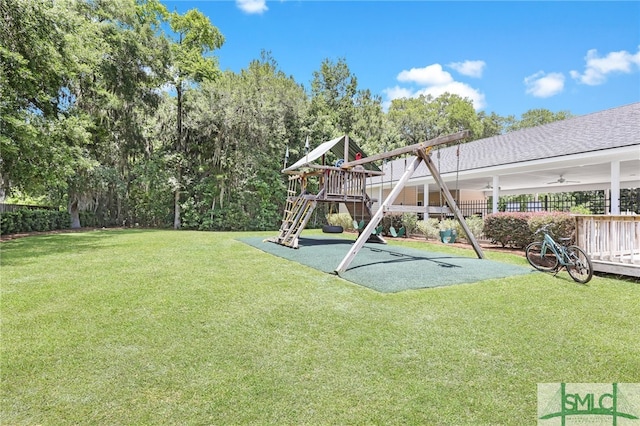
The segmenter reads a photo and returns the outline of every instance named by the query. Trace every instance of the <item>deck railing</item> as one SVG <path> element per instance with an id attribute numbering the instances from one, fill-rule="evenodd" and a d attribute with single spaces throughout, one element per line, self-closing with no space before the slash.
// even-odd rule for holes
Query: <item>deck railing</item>
<path id="1" fill-rule="evenodd" d="M 578 215 L 577 220 L 577 245 L 583 248 L 591 258 L 594 264 L 594 270 L 636 276 L 640 276 L 640 215 Z"/>
<path id="2" fill-rule="evenodd" d="M 328 196 L 340 196 L 344 197 L 351 196 L 361 196 L 365 193 L 366 177 L 366 173 L 360 173 L 349 170 L 348 171 L 337 169 L 329 169 L 325 171 L 324 184 L 325 194 Z"/>

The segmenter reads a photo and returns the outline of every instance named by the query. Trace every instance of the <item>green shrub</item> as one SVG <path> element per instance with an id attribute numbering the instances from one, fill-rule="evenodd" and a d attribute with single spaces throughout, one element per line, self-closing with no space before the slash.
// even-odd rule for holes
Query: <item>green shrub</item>
<path id="1" fill-rule="evenodd" d="M 383 230 L 384 235 L 390 235 L 390 229 L 392 225 L 396 230 L 400 229 L 403 225 L 402 220 L 402 215 L 396 214 L 389 214 L 384 216 L 382 220 Z"/>
<path id="2" fill-rule="evenodd" d="M 82 211 L 79 213 L 80 219 L 80 223 L 82 227 L 100 227 L 105 225 L 98 218 L 95 213 L 87 211 Z"/>
<path id="3" fill-rule="evenodd" d="M 409 236 L 415 232 L 417 228 L 418 217 L 416 213 L 412 213 L 403 213 L 401 218 L 402 224 L 405 228 L 405 236 Z"/>
<path id="4" fill-rule="evenodd" d="M 15 233 L 16 226 L 15 221 L 15 216 L 14 212 L 3 212 L 0 216 L 0 234 L 3 235 Z"/>
<path id="5" fill-rule="evenodd" d="M 440 221 L 438 225 L 438 230 L 443 231 L 451 229 L 455 230 L 457 225 L 457 221 L 453 219 L 444 219 Z"/>
<path id="6" fill-rule="evenodd" d="M 538 232 L 541 228 L 546 227 L 548 233 L 555 238 L 566 237 L 574 238 L 575 228 L 575 219 L 570 213 L 556 212 L 537 212 L 533 213 L 511 212 L 506 212 L 488 215 L 485 219 L 484 224 L 484 235 L 494 243 L 498 243 L 504 246 L 521 247 L 526 247 L 531 241 L 539 240 L 541 236 Z"/>
<path id="7" fill-rule="evenodd" d="M 579 205 L 575 206 L 572 206 L 569 211 L 573 214 L 591 215 L 592 214 L 591 209 L 584 205 Z"/>
<path id="8" fill-rule="evenodd" d="M 51 217 L 52 215 L 51 222 L 51 226 L 52 230 L 56 230 L 69 228 L 70 224 L 70 215 L 65 211 L 53 211 Z"/>
<path id="9" fill-rule="evenodd" d="M 237 231 L 245 229 L 249 229 L 251 218 L 249 218 L 240 205 L 234 203 L 227 205 L 223 208 L 217 209 L 214 211 L 212 225 L 214 230 L 227 231 Z"/>
<path id="10" fill-rule="evenodd" d="M 471 216 L 464 219 L 466 223 L 473 236 L 477 239 L 483 235 L 484 221 L 481 216 Z M 464 230 L 461 224 L 456 221 L 456 231 L 458 236 L 463 236 L 468 239 Z"/>
<path id="11" fill-rule="evenodd" d="M 354 230 L 353 224 L 353 220 L 349 213 L 331 213 L 326 216 L 327 220 L 327 224 L 334 226 L 340 226 L 344 228 L 342 229 L 349 230 Z"/>
<path id="12" fill-rule="evenodd" d="M 70 228 L 70 222 L 69 215 L 66 211 L 50 210 L 37 210 L 23 209 L 11 212 L 3 212 L 0 217 L 0 234 L 4 235 L 16 233 L 29 232 L 41 232 L 59 229 Z"/>
<path id="13" fill-rule="evenodd" d="M 416 222 L 416 225 L 419 232 L 422 233 L 427 240 L 431 238 L 438 239 L 439 235 L 439 220 L 436 218 L 428 218 L 428 219 Z"/>
<path id="14" fill-rule="evenodd" d="M 544 227 L 549 234 L 555 238 L 572 238 L 575 242 L 575 219 L 571 214 L 563 212 L 539 212 L 537 213 L 532 213 L 529 219 L 529 228 L 531 235 L 531 241 L 540 240 L 542 236 L 539 231 Z"/>
<path id="15" fill-rule="evenodd" d="M 532 237 L 528 222 L 530 215 L 529 213 L 515 212 L 501 212 L 488 215 L 485 219 L 483 231 L 484 235 L 494 243 L 498 243 L 503 247 L 509 246 L 516 247 L 525 247 L 528 243 L 532 241 Z"/>

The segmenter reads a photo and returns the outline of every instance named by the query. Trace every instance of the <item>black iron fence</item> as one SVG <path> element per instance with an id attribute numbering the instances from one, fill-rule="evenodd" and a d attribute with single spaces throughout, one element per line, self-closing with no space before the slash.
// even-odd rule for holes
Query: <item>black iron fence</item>
<path id="1" fill-rule="evenodd" d="M 498 198 L 498 211 L 503 212 L 521 212 L 556 211 L 598 215 L 609 214 L 611 210 L 611 199 L 605 191 L 591 191 L 587 192 L 556 193 L 554 194 L 505 196 Z M 619 209 L 622 214 L 640 214 L 640 189 L 626 189 L 621 191 L 619 202 Z M 492 213 L 492 196 L 485 200 L 459 201 L 458 206 L 465 215 L 478 215 L 483 216 Z"/>

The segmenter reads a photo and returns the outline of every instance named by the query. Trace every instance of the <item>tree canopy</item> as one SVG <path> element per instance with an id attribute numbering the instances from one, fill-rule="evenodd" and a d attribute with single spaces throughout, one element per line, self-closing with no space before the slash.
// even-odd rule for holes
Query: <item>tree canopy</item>
<path id="1" fill-rule="evenodd" d="M 278 226 L 286 192 L 286 178 L 280 174 L 286 151 L 295 160 L 304 153 L 306 139 L 314 146 L 345 133 L 354 138 L 369 155 L 469 128 L 473 140 L 569 117 L 570 113 L 533 110 L 523 113 L 520 119 L 474 110 L 471 100 L 447 93 L 435 98 L 428 96 L 392 100 L 386 112 L 380 97 L 358 86 L 358 79 L 349 68 L 346 58 L 322 60 L 308 88 L 286 75 L 269 52 L 264 52 L 239 72 L 219 71 L 215 53 L 226 40 L 217 27 L 199 11 L 169 12 L 159 0 L 64 0 L 56 1 L 0 1 L 0 136 L 0 185 L 5 194 L 19 193 L 32 197 L 45 197 L 49 203 L 68 209 L 74 226 L 81 226 L 80 211 L 89 211 L 98 225 L 170 226 L 194 229 L 270 229 Z"/>

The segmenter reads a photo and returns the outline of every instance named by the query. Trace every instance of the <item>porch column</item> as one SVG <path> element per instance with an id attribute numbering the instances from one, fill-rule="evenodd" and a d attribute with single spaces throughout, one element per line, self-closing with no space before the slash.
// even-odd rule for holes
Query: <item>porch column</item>
<path id="1" fill-rule="evenodd" d="M 620 160 L 616 161 L 611 161 L 611 178 L 610 209 L 610 213 L 613 215 L 620 215 Z"/>
<path id="2" fill-rule="evenodd" d="M 349 136 L 347 135 L 345 135 L 344 140 L 344 161 L 347 162 L 350 160 L 349 157 Z"/>
<path id="3" fill-rule="evenodd" d="M 497 213 L 498 211 L 499 186 L 499 176 L 495 175 L 493 178 L 492 187 L 493 185 L 492 192 L 492 213 Z"/>
<path id="4" fill-rule="evenodd" d="M 429 218 L 429 207 L 428 209 L 429 203 L 429 185 L 430 184 L 426 183 L 423 186 L 423 206 L 425 210 L 424 214 L 424 218 L 425 220 Z"/>

